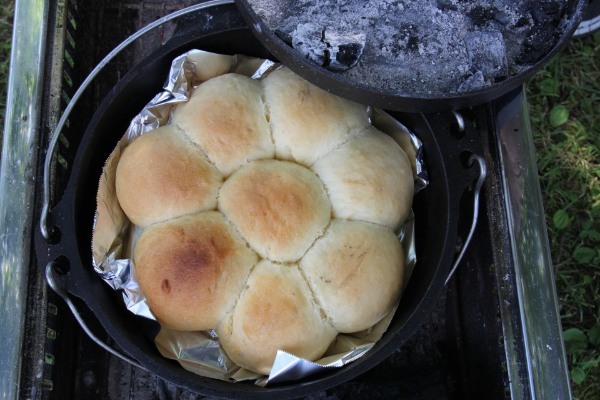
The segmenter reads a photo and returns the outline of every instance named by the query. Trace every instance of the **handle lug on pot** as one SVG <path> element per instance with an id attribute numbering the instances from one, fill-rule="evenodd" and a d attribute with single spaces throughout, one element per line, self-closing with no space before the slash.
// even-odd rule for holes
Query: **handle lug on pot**
<path id="1" fill-rule="evenodd" d="M 51 261 L 46 265 L 45 274 L 46 280 L 51 288 L 56 293 L 65 301 L 72 313 L 78 323 L 91 340 L 110 353 L 124 361 L 132 365 L 147 371 L 148 370 L 135 360 L 123 354 L 119 351 L 109 346 L 96 336 L 92 332 L 87 325 L 79 313 L 75 305 L 71 300 L 67 292 L 59 283 L 55 275 L 57 273 L 56 268 L 55 261 Z"/>
<path id="2" fill-rule="evenodd" d="M 463 132 L 465 131 L 465 124 L 463 116 L 459 112 L 455 111 L 452 111 L 453 114 L 456 120 L 458 128 L 458 131 L 462 133 Z"/>

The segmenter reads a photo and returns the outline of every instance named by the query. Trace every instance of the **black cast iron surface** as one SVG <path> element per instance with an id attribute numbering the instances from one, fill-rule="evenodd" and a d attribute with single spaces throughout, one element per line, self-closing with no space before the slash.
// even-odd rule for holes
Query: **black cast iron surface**
<path id="1" fill-rule="evenodd" d="M 497 219 L 482 218 L 475 236 L 477 240 L 468 252 L 461 268 L 419 331 L 402 347 L 369 372 L 331 389 L 313 394 L 308 399 L 404 398 L 409 399 L 449 398 L 505 398 L 508 386 L 497 292 L 499 288 L 494 263 L 504 249 L 506 233 Z M 101 350 L 83 334 L 60 299 L 47 290 L 43 281 L 43 265 L 32 265 L 28 314 L 23 376 L 25 384 L 21 390 L 23 397 L 57 399 L 80 398 L 151 399 L 204 398 L 176 387 L 151 374 L 130 366 Z M 51 8 L 51 17 L 56 26 L 67 21 L 67 50 L 69 54 L 64 64 L 62 95 L 67 98 L 101 57 L 134 30 L 160 16 L 184 5 L 150 1 L 123 3 L 110 1 L 99 4 L 81 1 L 67 3 L 62 13 L 60 4 Z M 141 44 L 121 58 L 93 88 L 95 101 L 83 105 L 72 117 L 60 150 L 63 161 L 56 165 L 55 197 L 60 198 L 83 130 L 101 99 L 117 80 L 149 52 Z M 428 115 L 431 124 L 460 148 L 478 149 L 493 166 L 497 157 L 493 150 L 493 106 L 487 105 L 464 111 L 467 122 L 466 133 L 459 133 L 454 127 L 452 113 Z M 483 192 L 482 215 L 489 216 L 500 194 L 496 168 L 492 168 Z M 213 29 L 220 18 L 239 19 L 239 15 L 229 8 L 223 7 L 201 22 L 206 29 Z M 471 203 L 467 194 L 461 206 L 461 237 L 467 236 Z M 83 304 L 78 303 L 86 318 L 100 337 L 112 342 Z M 145 43 L 166 40 L 177 28 L 167 28 Z M 53 116 L 49 105 L 52 92 L 48 86 L 44 113 L 49 121 Z M 502 284 L 510 286 L 515 283 L 509 278 Z M 52 74 L 52 66 L 48 64 L 48 73 Z"/>
<path id="2" fill-rule="evenodd" d="M 478 41 L 504 44 L 521 29 L 518 22 L 507 29 L 503 37 L 498 30 L 499 23 L 490 16 L 481 19 L 486 14 L 499 16 L 499 10 L 491 11 L 493 7 L 472 9 L 478 16 L 472 25 L 468 17 L 458 28 L 460 39 L 440 46 L 440 42 L 453 35 L 444 33 L 441 38 L 436 38 L 439 29 L 434 29 L 428 41 L 435 43 L 435 50 L 424 51 L 425 39 L 420 44 L 408 42 L 408 55 L 415 52 L 425 54 L 399 62 L 390 57 L 377 54 L 394 42 L 403 41 L 403 36 L 412 35 L 419 42 L 420 31 L 430 30 L 435 23 L 442 30 L 455 23 L 455 18 L 434 23 L 434 13 L 426 16 L 419 27 L 419 21 L 407 25 L 402 19 L 406 32 L 397 32 L 394 40 L 381 39 L 385 45 L 374 43 L 387 23 L 396 19 L 391 13 L 410 13 L 413 6 L 415 10 L 433 7 L 437 11 L 450 7 L 456 9 L 450 1 L 427 2 L 349 1 L 333 2 L 325 1 L 292 2 L 289 6 L 283 2 L 267 0 L 235 0 L 243 16 L 254 33 L 271 53 L 302 77 L 336 94 L 359 102 L 364 101 L 381 108 L 413 112 L 426 112 L 456 109 L 488 102 L 520 86 L 562 49 L 577 27 L 585 4 L 585 0 L 531 2 L 531 9 L 523 13 L 534 27 L 526 33 L 526 40 L 521 51 L 528 66 L 493 79 L 485 85 L 468 83 L 462 90 L 447 82 L 449 74 L 465 84 L 476 74 L 478 62 L 495 65 L 490 70 L 502 69 L 503 60 L 512 58 L 510 49 L 499 50 L 504 56 L 489 57 L 494 47 L 489 44 L 481 56 L 471 49 L 468 56 L 468 68 L 462 75 L 455 62 L 467 53 L 462 47 L 456 55 L 441 56 L 451 47 L 469 42 L 468 35 L 462 38 L 464 30 L 472 33 L 481 29 Z M 364 44 L 364 51 L 355 67 L 340 72 L 327 70 L 309 56 L 311 52 L 301 49 L 308 42 L 317 42 L 314 32 L 302 35 L 302 46 L 292 47 L 293 32 L 307 23 L 312 24 L 322 32 L 322 41 L 327 42 L 327 30 L 346 36 L 349 29 L 358 34 L 369 32 Z M 500 1 L 466 2 L 467 4 L 494 5 L 501 9 Z M 398 63 L 398 69 L 410 70 L 410 74 L 396 73 L 389 65 Z M 362 42 L 353 37 L 341 39 L 341 43 L 348 42 Z M 418 81 L 413 81 L 413 71 L 419 71 Z M 533 38 L 544 38 L 536 43 L 527 43 Z M 295 22 L 288 26 L 284 23 L 290 19 Z M 308 14 L 300 18 L 292 13 Z M 491 32 L 498 34 L 502 39 L 494 38 Z M 558 16 L 549 16 L 553 12 L 558 12 Z M 417 93 L 413 92 L 414 87 L 419 88 Z M 371 25 L 365 25 L 365 21 L 370 21 Z M 378 10 L 383 13 L 376 17 Z M 393 30 L 387 33 L 394 36 Z"/>

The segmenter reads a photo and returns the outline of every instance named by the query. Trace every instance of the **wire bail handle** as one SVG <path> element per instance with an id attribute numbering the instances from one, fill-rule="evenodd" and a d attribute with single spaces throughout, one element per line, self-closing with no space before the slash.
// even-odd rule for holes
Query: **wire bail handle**
<path id="1" fill-rule="evenodd" d="M 473 153 L 468 160 L 468 166 L 472 166 L 475 162 L 478 164 L 479 174 L 473 190 L 473 213 L 470 230 L 466 239 L 459 252 L 445 281 L 444 285 L 447 285 L 453 276 L 461 262 L 472 239 L 478 221 L 479 213 L 480 192 L 487 175 L 487 169 L 483 157 L 477 154 Z M 465 124 L 464 119 L 460 113 L 453 110 L 454 118 L 455 116 L 459 132 L 464 132 L 465 128 Z"/>
<path id="2" fill-rule="evenodd" d="M 139 38 L 150 31 L 163 24 L 179 17 L 193 12 L 210 8 L 222 5 L 233 4 L 234 0 L 213 0 L 198 4 L 176 11 L 161 18 L 145 26 L 127 38 L 116 47 L 107 55 L 100 62 L 91 72 L 86 78 L 70 100 L 63 113 L 52 134 L 47 151 L 44 164 L 43 193 L 43 205 L 40 218 L 40 230 L 46 241 L 50 242 L 53 233 L 53 227 L 49 228 L 47 221 L 51 205 L 50 194 L 51 196 L 50 180 L 51 168 L 52 162 L 60 134 L 66 124 L 67 120 L 75 105 L 83 93 L 104 67 L 122 51 Z"/>

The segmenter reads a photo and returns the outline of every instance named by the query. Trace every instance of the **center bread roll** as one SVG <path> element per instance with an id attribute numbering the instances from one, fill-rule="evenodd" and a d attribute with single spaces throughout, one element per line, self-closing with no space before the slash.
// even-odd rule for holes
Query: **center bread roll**
<path id="1" fill-rule="evenodd" d="M 224 352 L 238 365 L 263 375 L 269 373 L 278 349 L 314 361 L 321 357 L 339 333 L 352 333 L 370 328 L 388 314 L 398 302 L 404 279 L 404 253 L 394 232 L 408 217 L 414 191 L 412 168 L 405 153 L 393 139 L 371 126 L 366 106 L 341 99 L 306 82 L 286 68 L 278 68 L 261 81 L 230 73 L 207 80 L 194 89 L 188 102 L 176 106 L 170 124 L 143 135 L 126 146 L 116 171 L 116 195 L 124 212 L 141 232 L 133 253 L 134 272 L 150 309 L 164 328 L 183 331 L 216 330 Z M 213 70 L 230 69 L 225 59 L 216 59 Z"/>
<path id="2" fill-rule="evenodd" d="M 304 167 L 290 162 L 274 160 L 263 160 L 250 163 L 233 174 L 223 185 L 219 194 L 219 208 L 239 230 L 241 234 L 262 257 L 279 262 L 290 262 L 297 261 L 323 232 L 330 221 L 331 213 L 331 206 L 323 185 L 316 175 Z"/>

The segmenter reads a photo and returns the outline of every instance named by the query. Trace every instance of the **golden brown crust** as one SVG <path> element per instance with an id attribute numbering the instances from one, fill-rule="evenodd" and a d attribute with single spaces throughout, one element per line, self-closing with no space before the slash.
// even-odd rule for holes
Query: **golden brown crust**
<path id="1" fill-rule="evenodd" d="M 344 333 L 357 332 L 371 327 L 387 314 L 399 298 L 403 280 L 404 258 L 402 247 L 394 233 L 388 228 L 366 222 L 333 220 L 325 235 L 317 241 L 302 259 L 299 264 L 321 306 L 337 330 Z"/>
<path id="2" fill-rule="evenodd" d="M 289 162 L 273 160 L 260 160 L 248 164 L 229 177 L 222 187 L 219 196 L 219 208 L 234 225 L 248 242 L 262 257 L 281 262 L 291 262 L 299 259 L 329 223 L 331 214 L 331 206 L 322 184 L 314 174 L 302 166 Z"/>
<path id="3" fill-rule="evenodd" d="M 274 154 L 274 147 L 271 139 L 269 126 L 266 118 L 262 101 L 262 87 L 260 83 L 242 75 L 236 74 L 225 74 L 207 81 L 194 90 L 189 101 L 177 107 L 173 117 L 172 122 L 202 148 L 208 157 L 223 174 L 227 176 L 249 160 L 272 158 Z"/>
<path id="4" fill-rule="evenodd" d="M 257 255 L 248 248 L 220 212 L 210 211 L 191 216 L 187 216 L 147 228 L 142 234 L 135 248 L 134 261 L 136 277 L 151 309 L 160 323 L 167 327 L 178 330 L 203 330 L 215 328 L 227 312 L 233 307 L 252 266 L 257 262 Z"/>
<path id="5" fill-rule="evenodd" d="M 371 126 L 366 134 L 352 139 L 314 164 L 312 169 L 323 182 L 329 193 L 335 218 L 366 221 L 387 226 L 395 230 L 406 220 L 410 210 L 414 193 L 414 181 L 410 164 L 406 155 L 393 139 Z"/>
<path id="6" fill-rule="evenodd" d="M 405 255 L 393 231 L 405 220 L 413 198 L 413 172 L 405 154 L 393 139 L 370 126 L 366 107 L 332 95 L 306 82 L 284 67 L 271 73 L 262 83 L 237 74 L 226 74 L 208 80 L 195 89 L 188 102 L 177 107 L 170 125 L 139 137 L 126 148 L 117 168 L 115 185 L 121 207 L 133 223 L 144 228 L 134 248 L 134 273 L 157 320 L 166 328 L 189 331 L 216 329 L 222 346 L 234 362 L 252 371 L 268 374 L 278 349 L 312 360 L 320 358 L 339 332 L 350 333 L 370 328 L 389 312 L 401 293 Z M 217 58 L 206 77 L 228 67 L 228 59 Z"/>
<path id="7" fill-rule="evenodd" d="M 216 208 L 218 190 L 222 182 L 222 176 L 203 156 L 195 146 L 169 126 L 158 128 L 139 137 L 126 147 L 117 166 L 115 186 L 118 200 L 124 212 L 135 225 L 143 227 L 183 215 Z"/>
<path id="8" fill-rule="evenodd" d="M 311 298 L 310 290 L 301 275 L 296 265 L 292 264 L 277 265 L 268 261 L 261 261 L 254 269 L 231 316 L 217 330 L 220 341 L 228 356 L 239 365 L 256 372 L 266 374 L 270 372 L 277 350 L 283 350 L 298 356 L 313 360 L 317 359 L 326 351 L 338 332 L 322 318 L 318 307 Z"/>
<path id="9" fill-rule="evenodd" d="M 366 106 L 346 100 L 331 94 L 311 84 L 286 68 L 280 68 L 267 76 L 263 82 L 276 151 L 277 159 L 292 160 L 304 165 L 311 165 L 317 160 L 350 138 L 357 135 L 369 125 L 369 120 Z"/>

